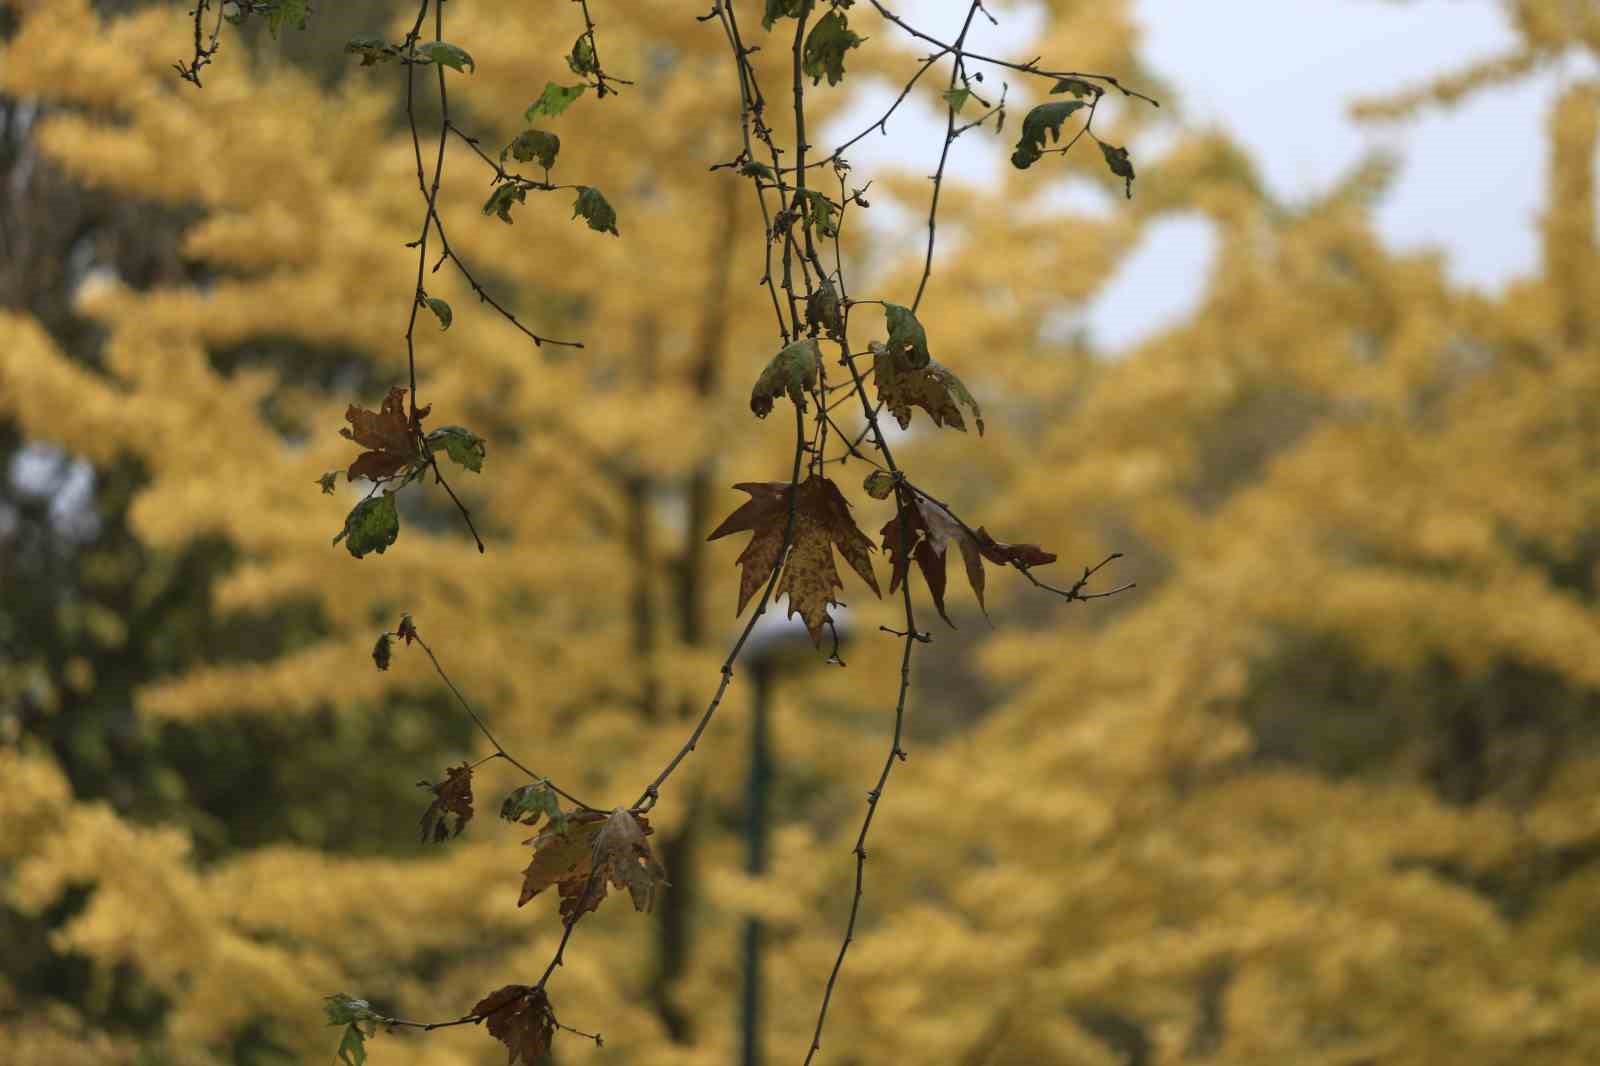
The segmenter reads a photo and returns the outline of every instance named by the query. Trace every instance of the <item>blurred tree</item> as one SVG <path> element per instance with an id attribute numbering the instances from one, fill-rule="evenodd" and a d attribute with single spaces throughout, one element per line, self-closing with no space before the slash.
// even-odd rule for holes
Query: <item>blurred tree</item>
<path id="1" fill-rule="evenodd" d="M 1573 83 L 1553 115 L 1545 269 L 1495 299 L 1451 290 L 1436 258 L 1385 252 L 1366 217 L 1385 170 L 1374 163 L 1310 205 L 1276 203 L 1223 136 L 1186 137 L 1140 176 L 1145 196 L 1106 219 L 1061 211 L 1032 174 L 944 192 L 957 247 L 934 273 L 925 324 L 985 402 L 986 440 L 915 434 L 902 446 L 941 470 L 959 510 L 1035 531 L 1067 559 L 1125 550 L 1142 590 L 1081 617 L 994 587 L 982 677 L 941 653 L 914 689 L 915 755 L 881 811 L 862 938 L 834 1006 L 825 1055 L 842 1062 L 1589 1062 L 1595 1055 L 1596 699 L 1600 457 L 1593 166 L 1597 89 Z M 564 206 L 530 198 L 512 227 L 482 216 L 466 153 L 440 194 L 455 246 L 527 322 L 588 347 L 542 354 L 443 271 L 427 282 L 458 309 L 452 329 L 424 341 L 427 402 L 489 437 L 489 461 L 466 498 L 492 549 L 480 559 L 449 514 L 418 502 L 380 566 L 328 548 L 338 514 L 311 485 L 352 456 L 334 430 L 352 393 L 371 404 L 405 373 L 401 332 L 416 211 L 411 150 L 385 93 L 234 56 L 195 94 L 167 69 L 182 23 L 166 10 L 103 21 L 79 0 L 30 3 L 0 65 L 5 92 L 52 106 L 26 140 L 91 196 L 157 203 L 183 223 L 179 274 L 94 276 L 69 309 L 0 315 L 0 406 L 25 438 L 95 464 L 100 541 L 150 599 L 67 598 L 42 561 L 70 542 L 35 513 L 28 549 L 6 543 L 48 640 L 7 685 L 15 747 L 0 749 L 0 856 L 7 927 L 27 949 L 0 964 L 0 1033 L 24 1061 L 296 1061 L 329 1053 L 318 997 L 349 986 L 403 1017 L 441 1018 L 548 959 L 560 927 L 543 898 L 518 911 L 515 834 L 483 825 L 426 857 L 403 845 L 422 805 L 408 783 L 481 751 L 413 652 L 386 674 L 364 668 L 374 634 L 409 609 L 505 742 L 585 797 L 628 792 L 682 742 L 681 718 L 714 680 L 733 566 L 703 535 L 735 500 L 727 476 L 787 476 L 786 440 L 747 430 L 744 392 L 771 347 L 747 205 L 703 161 L 734 156 L 725 54 L 715 35 L 663 2 L 608 23 L 608 62 L 640 76 L 602 112 L 607 136 L 563 139 L 561 172 L 603 175 L 625 234 L 648 234 L 652 255 L 566 220 Z M 850 893 L 848 851 L 881 747 L 893 644 L 870 640 L 774 695 L 779 791 L 768 876 L 737 874 L 741 734 L 720 720 L 658 811 L 669 877 L 652 955 L 632 914 L 596 915 L 563 971 L 563 1020 L 602 1027 L 613 1059 L 710 1064 L 734 1058 L 738 931 L 752 913 L 766 928 L 771 1049 L 804 1047 Z M 1199 312 L 1114 362 L 1058 329 L 1156 217 L 1197 211 L 1217 228 L 1219 257 Z M 474 122 L 518 114 L 572 34 L 546 11 L 451 11 L 475 58 Z M 1119 5 L 1048 4 L 1036 47 L 1131 71 L 1134 30 Z M 120 767 L 79 762 L 58 723 L 120 707 L 124 732 L 162 744 L 159 778 L 112 787 Z M 448 1031 L 375 1046 L 379 1062 L 488 1062 L 501 1053 L 478 1034 Z M 1558 2 L 1517 6 L 1532 51 L 1595 48 L 1591 26 L 1553 44 Z M 885 291 L 906 291 L 921 271 L 861 241 L 850 252 L 882 264 Z M 1121 190 L 1094 157 L 1066 156 L 1067 180 Z M 959 632 L 935 634 L 943 653 L 983 625 L 950 597 Z M 92 359 L 74 354 L 67 327 L 104 333 Z M 62 599 L 88 635 L 57 637 Z M 892 618 L 861 601 L 861 632 Z M 137 463 L 119 499 L 107 474 Z M 915 204 L 923 182 L 884 183 Z"/>

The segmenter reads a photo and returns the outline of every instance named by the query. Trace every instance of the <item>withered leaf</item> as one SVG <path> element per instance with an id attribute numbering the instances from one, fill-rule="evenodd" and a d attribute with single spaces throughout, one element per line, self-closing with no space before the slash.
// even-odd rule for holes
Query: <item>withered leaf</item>
<path id="1" fill-rule="evenodd" d="M 374 647 L 372 654 L 377 669 L 381 671 L 388 671 L 391 661 L 391 635 L 385 632 L 378 639 Z"/>
<path id="2" fill-rule="evenodd" d="M 524 882 L 518 902 L 519 908 L 550 886 L 577 882 L 574 892 L 581 891 L 593 867 L 593 848 L 595 840 L 605 823 L 606 814 L 594 811 L 578 811 L 569 815 L 564 826 L 550 828 L 527 841 L 535 848 L 530 862 L 524 871 Z"/>
<path id="3" fill-rule="evenodd" d="M 345 415 L 351 426 L 340 430 L 341 435 L 367 448 L 347 469 L 347 478 L 351 480 L 361 476 L 376 481 L 391 477 L 406 469 L 421 458 L 405 407 L 406 388 L 392 387 L 376 412 L 350 404 Z M 418 423 L 432 408 L 417 409 Z"/>
<path id="4" fill-rule="evenodd" d="M 744 483 L 733 486 L 753 497 L 725 519 L 708 537 L 709 541 L 737 532 L 750 532 L 754 535 L 737 561 L 743 567 L 737 613 L 741 613 L 757 589 L 768 580 L 782 558 L 785 527 L 788 523 L 790 492 L 795 491 L 793 536 L 789 554 L 775 592 L 788 597 L 787 617 L 799 612 L 814 642 L 820 643 L 823 628 L 829 620 L 828 606 L 837 604 L 833 591 L 843 587 L 831 555 L 835 548 L 875 593 L 881 595 L 870 563 L 871 542 L 855 525 L 847 503 L 832 480 L 812 474 L 794 490 L 786 482 Z"/>
<path id="5" fill-rule="evenodd" d="M 423 843 L 444 841 L 447 837 L 458 835 L 473 816 L 472 767 L 464 762 L 459 766 L 446 767 L 446 779 L 436 784 L 425 781 L 419 782 L 418 787 L 430 789 L 434 794 L 434 798 L 420 820 L 420 838 Z"/>
<path id="6" fill-rule="evenodd" d="M 985 575 L 981 561 L 985 558 L 998 564 L 1042 565 L 1054 561 L 1056 556 L 1034 545 L 1012 545 L 996 541 L 983 529 L 971 533 L 940 505 L 915 492 L 880 532 L 883 545 L 891 561 L 891 593 L 905 577 L 913 559 L 921 570 L 939 615 L 952 625 L 945 608 L 944 595 L 947 582 L 946 568 L 949 546 L 955 542 L 962 556 L 968 580 L 982 609 L 984 605 Z M 906 524 L 904 534 L 906 550 L 902 552 L 902 518 Z"/>
<path id="7" fill-rule="evenodd" d="M 472 1013 L 486 1021 L 490 1035 L 504 1044 L 509 1051 L 508 1066 L 536 1066 L 548 1053 L 556 1028 L 556 1021 L 545 991 L 537 986 L 507 985 L 491 993 L 474 1006 Z"/>
<path id="8" fill-rule="evenodd" d="M 830 279 L 822 278 L 818 285 L 808 296 L 806 302 L 806 320 L 808 326 L 822 329 L 828 336 L 837 338 L 843 336 L 844 322 L 839 296 Z"/>
<path id="9" fill-rule="evenodd" d="M 964 432 L 966 428 L 958 403 L 971 409 L 979 435 L 983 435 L 984 425 L 978 403 L 957 376 L 938 362 L 930 360 L 924 367 L 911 368 L 876 341 L 868 344 L 874 355 L 874 381 L 879 397 L 903 429 L 909 428 L 912 405 L 924 408 L 936 426 L 949 426 Z"/>
<path id="10" fill-rule="evenodd" d="M 645 839 L 652 831 L 646 818 L 619 807 L 608 815 L 595 811 L 579 811 L 567 817 L 565 828 L 553 827 L 533 838 L 534 856 L 525 872 L 520 906 L 554 883 L 561 899 L 560 914 L 565 921 L 573 921 L 583 914 L 595 910 L 607 895 L 608 886 L 628 889 L 637 910 L 650 911 L 657 888 L 666 883 L 664 872 Z"/>
<path id="11" fill-rule="evenodd" d="M 984 557 L 995 563 L 1003 565 L 1015 565 L 1025 568 L 1052 563 L 1057 560 L 1057 555 L 1032 544 L 1010 544 L 996 541 L 981 525 L 976 532 L 977 543 Z"/>

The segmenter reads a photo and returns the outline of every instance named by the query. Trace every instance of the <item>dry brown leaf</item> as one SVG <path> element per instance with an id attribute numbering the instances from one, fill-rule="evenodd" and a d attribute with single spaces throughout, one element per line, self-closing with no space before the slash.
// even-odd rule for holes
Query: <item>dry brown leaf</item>
<path id="1" fill-rule="evenodd" d="M 984 425 L 978 403 L 957 376 L 938 362 L 930 360 L 925 367 L 911 368 L 876 341 L 869 345 L 874 353 L 874 381 L 879 397 L 903 429 L 909 428 L 913 405 L 923 408 L 936 426 L 949 426 L 964 432 L 966 428 L 959 404 L 970 407 L 979 435 L 983 435 Z"/>
<path id="2" fill-rule="evenodd" d="M 563 827 L 549 829 L 524 842 L 533 845 L 534 853 L 524 873 L 524 882 L 518 902 L 519 907 L 552 885 L 564 886 L 570 882 L 577 882 L 579 892 L 592 870 L 594 843 L 606 820 L 606 814 L 594 811 L 578 811 L 571 814 Z"/>
<path id="3" fill-rule="evenodd" d="M 923 575 L 939 615 L 953 627 L 945 608 L 944 595 L 947 583 L 946 564 L 950 543 L 958 544 L 969 582 L 982 608 L 986 609 L 984 602 L 985 576 L 982 561 L 985 557 L 996 564 L 1030 566 L 1055 562 L 1055 555 L 1031 544 L 1014 545 L 996 541 L 982 528 L 973 534 L 941 506 L 913 491 L 910 504 L 903 504 L 899 512 L 883 526 L 880 535 L 891 564 L 890 592 L 894 592 L 905 578 L 911 561 L 915 561 Z M 901 518 L 906 520 L 905 537 L 908 551 L 901 553 Z"/>
<path id="4" fill-rule="evenodd" d="M 472 1013 L 485 1020 L 490 1035 L 505 1044 L 509 1053 L 508 1066 L 535 1066 L 548 1053 L 556 1027 L 556 1022 L 546 994 L 542 988 L 523 985 L 508 985 L 488 995 L 474 1006 Z"/>
<path id="5" fill-rule="evenodd" d="M 593 872 L 570 893 L 566 882 L 561 885 L 563 917 L 574 917 L 596 909 L 606 896 L 609 886 L 627 889 L 637 911 L 648 912 L 652 909 L 657 889 L 667 884 L 664 870 L 656 860 L 646 840 L 651 831 L 647 820 L 619 807 L 611 813 L 596 837 L 593 850 Z"/>
<path id="6" fill-rule="evenodd" d="M 813 474 L 800 484 L 795 496 L 792 546 L 775 592 L 788 597 L 788 617 L 799 612 L 814 641 L 820 643 L 822 631 L 829 620 L 828 606 L 837 604 L 833 591 L 843 587 L 831 554 L 835 548 L 875 593 L 881 595 L 870 563 L 871 542 L 855 524 L 846 501 L 833 481 Z M 791 485 L 780 482 L 739 484 L 734 487 L 750 494 L 752 498 L 731 514 L 708 537 L 709 541 L 737 532 L 750 532 L 754 535 L 737 561 L 743 567 L 737 615 L 780 563 L 788 518 Z"/>
<path id="7" fill-rule="evenodd" d="M 406 389 L 393 386 L 383 401 L 379 411 L 371 411 L 352 404 L 348 407 L 345 418 L 352 424 L 340 430 L 341 435 L 367 448 L 347 469 L 347 479 L 362 477 L 375 481 L 394 476 L 413 464 L 420 456 L 415 434 L 405 410 Z M 417 409 L 418 422 L 427 415 L 431 407 Z"/>
<path id="8" fill-rule="evenodd" d="M 418 782 L 419 787 L 431 789 L 434 794 L 434 799 L 421 817 L 421 842 L 438 842 L 459 834 L 473 816 L 472 767 L 465 762 L 459 766 L 447 767 L 445 780 L 436 784 L 426 781 Z"/>

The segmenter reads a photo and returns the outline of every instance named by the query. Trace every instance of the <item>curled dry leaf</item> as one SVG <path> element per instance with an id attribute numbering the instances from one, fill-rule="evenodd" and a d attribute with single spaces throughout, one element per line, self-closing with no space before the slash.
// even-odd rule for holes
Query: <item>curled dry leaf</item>
<path id="1" fill-rule="evenodd" d="M 340 429 L 341 435 L 367 448 L 347 469 L 347 479 L 363 477 L 376 481 L 396 475 L 420 459 L 415 434 L 405 411 L 406 388 L 392 387 L 382 403 L 379 411 L 372 411 L 350 404 L 345 416 L 351 427 Z M 427 415 L 431 406 L 417 410 L 418 423 Z"/>
<path id="2" fill-rule="evenodd" d="M 936 426 L 949 426 L 964 432 L 966 427 L 958 404 L 970 408 L 979 434 L 983 435 L 984 425 L 978 403 L 956 375 L 938 362 L 930 360 L 921 368 L 910 367 L 881 344 L 873 342 L 868 345 L 874 356 L 874 381 L 879 397 L 904 430 L 910 426 L 911 407 L 918 406 L 926 411 Z"/>
<path id="3" fill-rule="evenodd" d="M 445 780 L 436 784 L 426 781 L 418 782 L 418 786 L 432 790 L 434 799 L 422 816 L 420 824 L 422 842 L 440 842 L 449 837 L 458 835 L 473 816 L 472 767 L 465 762 L 457 767 L 447 767 Z"/>
<path id="4" fill-rule="evenodd" d="M 486 1021 L 490 1035 L 504 1044 L 509 1051 L 508 1066 L 535 1066 L 548 1054 L 557 1024 L 546 993 L 541 987 L 521 985 L 507 985 L 491 993 L 474 1006 L 472 1013 Z"/>
<path id="5" fill-rule="evenodd" d="M 960 549 L 969 583 L 983 609 L 985 578 L 982 562 L 985 557 L 996 564 L 1026 567 L 1054 562 L 1056 555 L 1031 544 L 1014 545 L 996 541 L 981 527 L 974 535 L 941 506 L 914 492 L 909 492 L 909 499 L 881 530 L 882 543 L 891 563 L 890 592 L 894 591 L 906 577 L 911 562 L 915 561 L 922 573 L 940 617 L 953 626 L 945 610 L 944 595 L 947 583 L 946 565 L 949 546 L 954 542 Z M 906 550 L 902 552 L 902 520 L 905 524 L 903 537 Z"/>
<path id="6" fill-rule="evenodd" d="M 801 411 L 807 410 L 805 393 L 816 386 L 820 360 L 820 349 L 816 339 L 803 339 L 787 345 L 772 358 L 753 386 L 750 403 L 752 412 L 762 419 L 770 413 L 777 398 L 786 394 Z"/>
<path id="7" fill-rule="evenodd" d="M 833 592 L 843 587 L 831 554 L 835 547 L 875 594 L 881 594 L 870 564 L 871 541 L 855 525 L 846 500 L 832 481 L 814 474 L 796 488 L 792 546 L 775 592 L 788 597 L 788 617 L 799 612 L 814 642 L 820 643 L 822 632 L 829 619 L 828 607 L 838 603 Z M 757 589 L 768 580 L 782 558 L 785 529 L 788 522 L 791 485 L 782 482 L 737 484 L 733 486 L 753 497 L 727 517 L 708 537 L 709 541 L 738 532 L 750 532 L 754 535 L 738 559 L 742 572 L 737 614 L 742 612 Z"/>
<path id="8" fill-rule="evenodd" d="M 567 816 L 564 828 L 553 827 L 531 839 L 535 854 L 525 872 L 519 907 L 553 884 L 561 897 L 560 914 L 567 922 L 597 908 L 607 894 L 608 886 L 627 889 L 638 911 L 651 910 L 657 889 L 667 881 L 645 838 L 653 832 L 646 818 L 619 807 L 608 815 L 598 811 L 579 811 Z"/>

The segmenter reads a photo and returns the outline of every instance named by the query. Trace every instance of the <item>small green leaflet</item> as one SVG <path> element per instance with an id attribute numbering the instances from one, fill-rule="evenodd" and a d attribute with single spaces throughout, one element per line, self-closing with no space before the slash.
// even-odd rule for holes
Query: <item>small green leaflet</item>
<path id="1" fill-rule="evenodd" d="M 776 181 L 776 176 L 770 167 L 753 160 L 747 160 L 740 168 L 740 173 L 746 176 L 761 178 L 770 181 Z"/>
<path id="2" fill-rule="evenodd" d="M 549 827 L 557 832 L 565 832 L 568 816 L 560 807 L 557 797 L 547 781 L 543 780 L 518 787 L 508 794 L 501 807 L 500 816 L 505 820 L 531 826 L 538 824 L 541 816 L 548 819 Z"/>
<path id="3" fill-rule="evenodd" d="M 361 34 L 352 37 L 346 44 L 344 51 L 349 54 L 359 54 L 362 58 L 362 66 L 370 66 L 396 58 L 396 49 L 379 36 L 370 34 Z"/>
<path id="4" fill-rule="evenodd" d="M 810 0 L 766 0 L 763 22 L 763 28 L 770 31 L 778 18 L 797 18 L 804 11 Z"/>
<path id="5" fill-rule="evenodd" d="M 462 48 L 449 42 L 441 41 L 432 41 L 417 47 L 416 52 L 431 62 L 465 72 L 469 68 L 475 73 L 475 64 L 471 56 Z"/>
<path id="6" fill-rule="evenodd" d="M 616 217 L 614 210 L 598 189 L 588 186 L 579 186 L 579 192 L 574 205 L 574 218 L 581 216 L 586 219 L 590 228 L 600 232 L 607 232 L 619 236 L 615 223 Z"/>
<path id="7" fill-rule="evenodd" d="M 323 494 L 334 494 L 336 483 L 339 472 L 336 470 L 327 472 L 320 476 L 317 482 L 320 486 Z"/>
<path id="8" fill-rule="evenodd" d="M 332 541 L 335 545 L 344 540 L 351 555 L 358 559 L 370 552 L 381 554 L 396 540 L 399 530 L 399 518 L 393 494 L 364 499 L 347 515 L 344 528 Z"/>
<path id="9" fill-rule="evenodd" d="M 970 89 L 962 88 L 949 89 L 941 94 L 943 98 L 952 111 L 959 113 L 963 108 L 972 95 Z"/>
<path id="10" fill-rule="evenodd" d="M 549 81 L 538 99 L 528 106 L 524 116 L 526 122 L 531 124 L 537 115 L 542 114 L 551 117 L 557 117 L 582 95 L 588 85 L 562 86 L 554 82 Z"/>
<path id="11" fill-rule="evenodd" d="M 931 358 L 924 329 L 911 310 L 900 305 L 884 302 L 885 318 L 889 336 L 887 350 L 911 369 L 919 369 L 927 366 Z"/>
<path id="12" fill-rule="evenodd" d="M 823 329 L 830 337 L 842 337 L 844 330 L 844 322 L 839 297 L 830 279 L 824 277 L 806 300 L 806 325 Z"/>
<path id="13" fill-rule="evenodd" d="M 502 161 L 507 152 L 520 162 L 537 161 L 546 171 L 554 166 L 560 147 L 560 140 L 555 134 L 536 129 L 528 129 L 519 134 L 508 146 L 502 154 Z"/>
<path id="14" fill-rule="evenodd" d="M 526 189 L 515 182 L 507 182 L 496 186 L 482 209 L 485 215 L 496 215 L 503 221 L 509 224 L 513 222 L 510 213 L 512 203 L 526 203 Z"/>
<path id="15" fill-rule="evenodd" d="M 1050 91 L 1051 94 L 1070 93 L 1075 97 L 1084 98 L 1097 98 L 1102 91 L 1095 86 L 1078 78 L 1062 78 L 1057 81 Z"/>
<path id="16" fill-rule="evenodd" d="M 447 330 L 453 322 L 453 312 L 451 306 L 442 298 L 430 297 L 426 299 L 427 308 L 437 317 L 442 330 Z"/>
<path id="17" fill-rule="evenodd" d="M 486 455 L 486 442 L 482 437 L 463 427 L 451 425 L 438 428 L 427 434 L 426 441 L 434 448 L 443 447 L 451 460 L 473 472 L 480 472 Z"/>
<path id="18" fill-rule="evenodd" d="M 1134 169 L 1128 155 L 1126 148 L 1113 146 L 1104 142 L 1099 142 L 1102 153 L 1109 169 L 1117 176 L 1122 177 L 1125 181 L 1125 193 L 1127 198 L 1131 199 L 1132 184 L 1135 177 Z"/>
<path id="19" fill-rule="evenodd" d="M 846 52 L 860 45 L 865 39 L 850 30 L 843 12 L 836 9 L 829 12 L 817 21 L 808 34 L 803 47 L 802 68 L 805 75 L 811 77 L 815 86 L 825 75 L 830 85 L 835 85 L 844 78 L 844 57 Z"/>
<path id="20" fill-rule="evenodd" d="M 885 499 L 892 493 L 895 483 L 894 477 L 886 471 L 880 470 L 874 470 L 864 479 L 863 488 L 870 497 L 881 500 Z"/>
<path id="21" fill-rule="evenodd" d="M 577 75 L 597 74 L 599 71 L 592 39 L 586 33 L 579 36 L 567 58 L 568 67 Z"/>
<path id="22" fill-rule="evenodd" d="M 819 235 L 826 238 L 837 238 L 839 221 L 833 204 L 823 193 L 813 190 L 807 190 L 801 204 L 802 216 L 808 219 Z"/>
<path id="23" fill-rule="evenodd" d="M 1062 123 L 1074 112 L 1086 106 L 1080 100 L 1047 103 L 1034 106 L 1024 118 L 1021 136 L 1011 159 L 1014 166 L 1019 169 L 1026 169 L 1039 160 L 1042 156 L 1047 137 L 1054 142 L 1059 142 Z"/>
<path id="24" fill-rule="evenodd" d="M 337 1060 L 348 1066 L 364 1066 L 366 1059 L 364 1040 L 375 1034 L 377 1026 L 383 1018 L 371 1009 L 368 1002 L 341 993 L 325 997 L 325 1012 L 331 1025 L 341 1025 L 345 1026 L 337 1052 Z"/>
<path id="25" fill-rule="evenodd" d="M 304 31 L 309 10 L 308 0 L 276 0 L 266 11 L 267 26 L 272 36 L 276 38 L 280 29 L 286 26 Z"/>
<path id="26" fill-rule="evenodd" d="M 792 343 L 781 350 L 773 357 L 753 387 L 750 403 L 752 412 L 762 419 L 771 412 L 775 398 L 787 394 L 801 411 L 806 410 L 805 393 L 816 385 L 821 353 L 816 339 L 806 339 Z"/>

